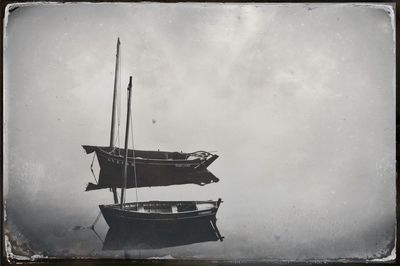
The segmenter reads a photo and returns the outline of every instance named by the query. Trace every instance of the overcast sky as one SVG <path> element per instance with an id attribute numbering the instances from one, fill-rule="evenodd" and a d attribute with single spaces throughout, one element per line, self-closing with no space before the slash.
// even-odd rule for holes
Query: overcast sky
<path id="1" fill-rule="evenodd" d="M 243 234 L 254 237 L 265 229 L 266 238 L 271 234 L 271 249 L 259 251 L 267 257 L 288 258 L 305 256 L 326 257 L 377 256 L 393 240 L 395 221 L 395 78 L 394 30 L 389 6 L 385 9 L 359 5 L 185 4 L 138 3 L 134 4 L 71 4 L 26 6 L 14 10 L 8 17 L 5 45 L 5 140 L 8 201 L 15 202 L 14 208 L 29 202 L 30 206 L 52 207 L 67 212 L 77 212 L 82 201 L 91 201 L 92 207 L 111 197 L 108 192 L 83 193 L 83 188 L 90 179 L 89 165 L 92 158 L 83 154 L 80 144 L 108 145 L 117 36 L 121 38 L 121 89 L 123 93 L 121 113 L 125 113 L 125 93 L 129 75 L 133 75 L 133 99 L 134 133 L 136 148 L 187 151 L 205 150 L 218 151 L 220 157 L 209 169 L 222 181 L 206 187 L 180 186 L 169 189 L 145 189 L 147 197 L 154 199 L 224 199 L 219 216 L 226 227 L 227 237 L 244 228 Z M 230 224 L 239 214 L 253 220 L 252 226 L 245 228 L 246 219 Z M 263 243 L 249 243 L 256 251 Z M 122 115 L 120 131 L 124 132 L 124 119 Z"/>

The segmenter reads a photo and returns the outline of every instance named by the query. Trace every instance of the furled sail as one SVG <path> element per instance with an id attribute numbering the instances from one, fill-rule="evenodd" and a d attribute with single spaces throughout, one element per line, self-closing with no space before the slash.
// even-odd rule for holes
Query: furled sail
<path id="1" fill-rule="evenodd" d="M 172 152 L 160 151 L 128 150 L 128 165 L 127 188 L 176 185 L 181 184 L 194 184 L 203 185 L 220 181 L 219 179 L 206 169 L 219 156 L 217 155 L 202 151 L 191 153 Z M 124 163 L 123 159 L 124 149 L 106 147 L 82 145 L 87 154 L 95 152 L 100 166 L 99 180 L 97 184 L 89 183 L 85 191 L 107 188 L 123 187 L 124 183 L 123 179 Z M 136 172 L 136 181 L 135 178 L 135 170 Z"/>

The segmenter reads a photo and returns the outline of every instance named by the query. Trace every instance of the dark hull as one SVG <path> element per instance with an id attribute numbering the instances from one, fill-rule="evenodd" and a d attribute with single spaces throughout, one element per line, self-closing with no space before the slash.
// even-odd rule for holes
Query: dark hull
<path id="1" fill-rule="evenodd" d="M 110 228 L 141 228 L 144 230 L 171 230 L 171 228 L 176 228 L 190 226 L 188 227 L 216 221 L 216 215 L 221 201 L 207 201 L 202 203 L 210 204 L 209 208 L 198 210 L 191 208 L 190 209 L 186 207 L 195 202 L 173 202 L 153 201 L 151 202 L 141 202 L 138 204 L 155 206 L 159 209 L 166 209 L 173 205 L 181 205 L 183 209 L 175 213 L 167 212 L 146 212 L 136 211 L 135 207 L 135 203 L 129 203 L 125 204 L 123 209 L 120 209 L 118 204 L 110 205 L 100 205 L 99 207 L 103 215 L 103 216 Z"/>
<path id="2" fill-rule="evenodd" d="M 162 186 L 185 184 L 194 184 L 203 185 L 219 181 L 220 180 L 207 170 L 207 167 L 219 157 L 216 155 L 212 155 L 207 158 L 193 159 L 186 159 L 189 155 L 184 153 L 180 153 L 147 151 L 135 151 L 135 160 L 133 157 L 133 153 L 131 150 L 132 157 L 128 157 L 128 169 L 127 188 L 139 187 Z M 124 165 L 122 155 L 110 153 L 107 147 L 83 146 L 87 153 L 96 152 L 100 167 L 99 180 L 98 184 L 89 183 L 87 190 L 117 187 L 123 187 L 123 173 Z M 148 156 L 144 158 L 137 155 Z"/>

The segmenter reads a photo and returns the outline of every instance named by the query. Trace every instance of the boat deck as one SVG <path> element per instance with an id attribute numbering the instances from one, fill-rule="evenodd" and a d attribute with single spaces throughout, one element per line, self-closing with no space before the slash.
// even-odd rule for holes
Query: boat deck
<path id="1" fill-rule="evenodd" d="M 206 210 L 211 209 L 218 206 L 216 201 L 201 201 L 197 202 L 193 201 L 181 201 L 177 202 L 171 201 L 149 201 L 151 202 L 125 203 L 124 206 L 124 210 L 143 213 L 153 213 L 168 214 L 175 213 L 192 212 Z M 109 207 L 120 209 L 120 205 L 116 204 Z"/>

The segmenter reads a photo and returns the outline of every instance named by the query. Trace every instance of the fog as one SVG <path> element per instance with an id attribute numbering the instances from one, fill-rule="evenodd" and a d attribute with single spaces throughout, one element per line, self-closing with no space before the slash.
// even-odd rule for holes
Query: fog
<path id="1" fill-rule="evenodd" d="M 128 256 L 132 258 L 170 255 L 175 258 L 304 260 L 351 258 L 368 259 L 388 256 L 393 250 L 395 231 L 395 44 L 391 5 L 380 8 L 369 5 L 334 4 L 161 4 L 157 3 L 91 4 L 24 5 L 9 13 L 5 33 L 5 101 L 4 190 L 6 203 L 8 235 L 28 244 L 18 252 L 22 255 L 42 254 L 52 257 L 113 257 Z M 94 181 L 89 169 L 92 157 L 84 154 L 81 144 L 108 146 L 109 139 L 116 42 L 118 36 L 121 40 L 121 112 L 120 143 L 122 147 L 126 106 L 126 90 L 129 76 L 133 75 L 133 125 L 135 149 L 190 151 L 202 150 L 215 151 L 220 156 L 209 168 L 221 182 L 202 187 L 194 185 L 142 188 L 138 190 L 140 200 L 204 200 L 222 198 L 224 202 L 217 214 L 219 229 L 225 237 L 224 241 L 136 253 L 101 252 L 101 246 L 91 232 L 71 231 L 72 226 L 91 224 L 99 211 L 97 205 L 112 202 L 112 195 L 109 191 L 84 192 L 86 183 Z M 134 191 L 128 191 L 128 199 L 134 200 Z M 101 230 L 106 231 L 107 225 L 101 220 Z"/>

